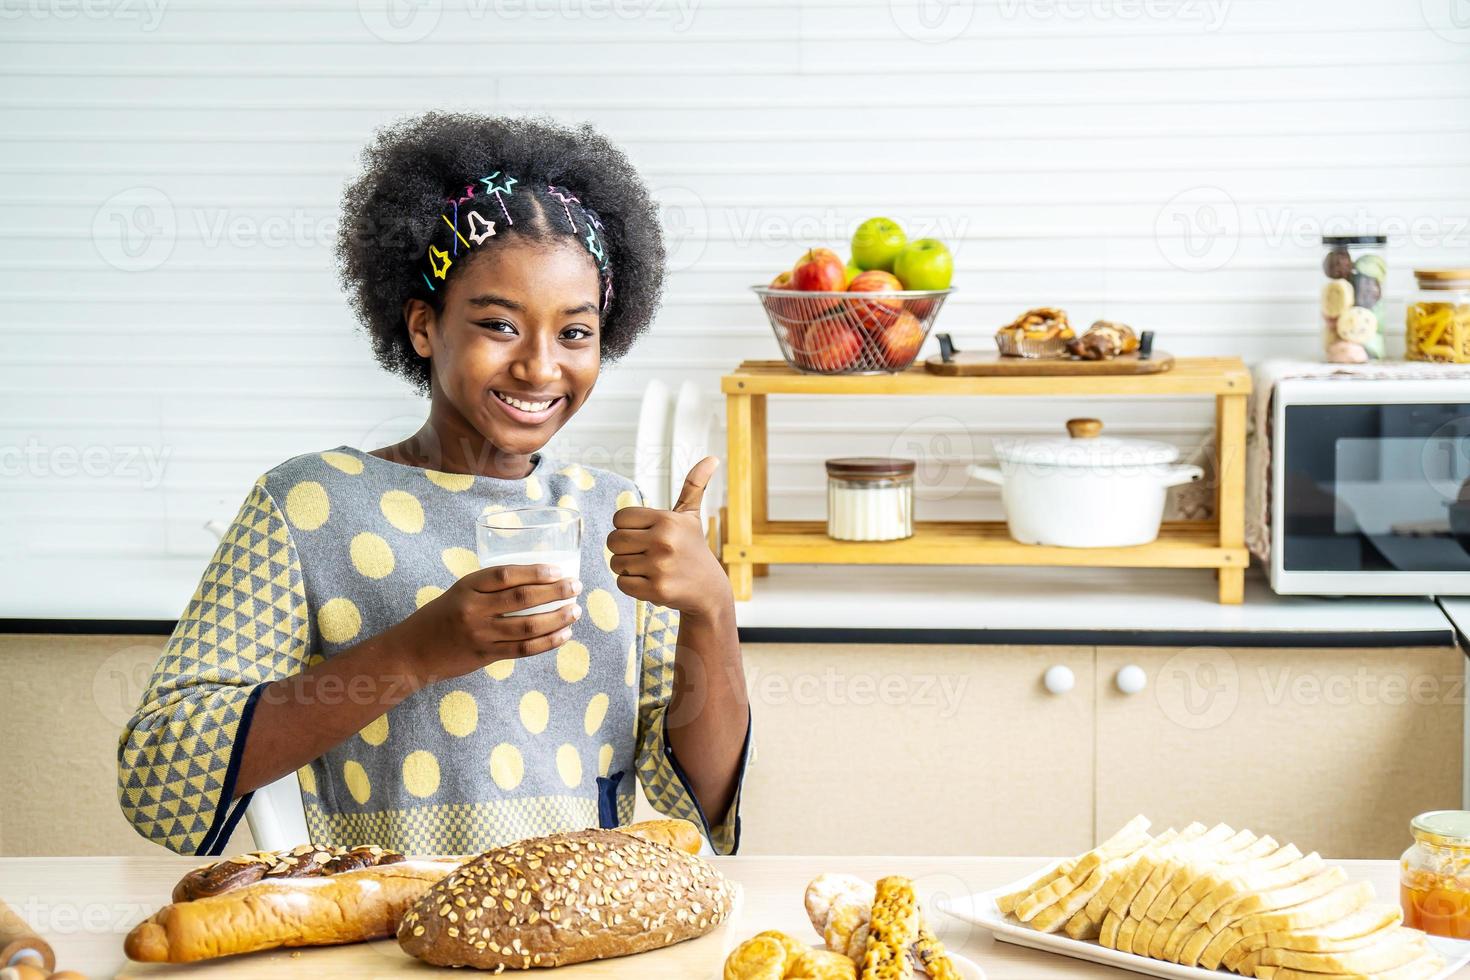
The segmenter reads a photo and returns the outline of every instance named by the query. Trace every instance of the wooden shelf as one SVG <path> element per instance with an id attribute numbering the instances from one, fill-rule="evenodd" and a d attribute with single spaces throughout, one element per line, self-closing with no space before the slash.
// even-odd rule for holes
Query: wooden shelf
<path id="1" fill-rule="evenodd" d="M 1047 565 L 1065 566 L 1209 568 L 1247 566 L 1247 549 L 1220 547 L 1218 526 L 1211 522 L 1166 523 L 1155 542 L 1134 547 L 1081 549 L 1020 544 L 1011 539 L 1004 522 L 917 522 L 912 538 L 882 542 L 837 541 L 827 537 L 825 521 L 769 522 L 753 531 L 750 544 L 726 546 L 725 561 L 777 564 Z"/>
<path id="2" fill-rule="evenodd" d="M 1220 602 L 1241 603 L 1248 557 L 1244 542 L 1244 471 L 1247 399 L 1252 377 L 1238 358 L 1178 358 L 1170 371 L 1145 375 L 1107 375 L 958 377 L 934 375 L 918 365 L 898 374 L 825 376 L 798 372 L 782 361 L 747 361 L 721 380 L 727 403 L 728 495 L 722 556 L 737 600 L 750 599 L 754 578 L 764 575 L 769 565 L 792 563 L 923 565 L 1037 565 L 1216 569 Z M 894 542 L 837 542 L 826 537 L 824 522 L 770 522 L 767 486 L 767 395 L 944 396 L 1054 396 L 1206 397 L 1216 402 L 1215 521 L 1167 523 L 1154 543 L 1128 548 L 1075 549 L 1014 543 L 1001 522 L 919 522 L 914 537 Z"/>

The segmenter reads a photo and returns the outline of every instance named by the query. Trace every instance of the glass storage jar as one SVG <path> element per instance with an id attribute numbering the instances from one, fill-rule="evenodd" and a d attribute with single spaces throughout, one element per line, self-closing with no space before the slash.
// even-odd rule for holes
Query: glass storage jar
<path id="1" fill-rule="evenodd" d="M 1400 893 L 1405 925 L 1433 935 L 1457 939 L 1470 939 L 1470 811 L 1444 810 L 1420 814 L 1410 822 L 1414 843 L 1402 855 Z"/>
<path id="2" fill-rule="evenodd" d="M 857 457 L 826 460 L 825 466 L 828 476 L 827 507 L 827 535 L 838 540 L 861 541 L 881 541 L 907 538 L 913 535 L 913 478 L 916 466 L 915 461 L 901 458 Z"/>
<path id="3" fill-rule="evenodd" d="M 1470 363 L 1470 268 L 1455 269 L 1414 269 L 1417 286 L 1416 292 L 1410 297 L 1406 311 L 1406 357 L 1411 360 Z"/>
<path id="4" fill-rule="evenodd" d="M 1322 241 L 1326 250 L 1322 265 L 1326 280 L 1321 289 L 1319 306 L 1327 361 L 1339 363 L 1359 363 L 1384 357 L 1383 294 L 1387 271 L 1384 254 L 1388 238 L 1381 235 L 1347 235 L 1343 236 L 1323 236 Z"/>

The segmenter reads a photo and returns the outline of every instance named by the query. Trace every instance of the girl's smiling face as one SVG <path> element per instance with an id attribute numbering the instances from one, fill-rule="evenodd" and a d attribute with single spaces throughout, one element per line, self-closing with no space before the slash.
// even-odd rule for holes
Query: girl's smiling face
<path id="1" fill-rule="evenodd" d="M 600 372 L 599 275 L 590 254 L 569 238 L 540 242 L 515 237 L 474 253 L 450 279 L 441 313 L 414 299 L 404 311 L 415 350 L 432 361 L 432 423 L 441 440 L 467 439 L 478 433 L 500 459 L 486 462 L 495 470 L 524 468 L 524 458 L 542 448 L 586 401 Z"/>

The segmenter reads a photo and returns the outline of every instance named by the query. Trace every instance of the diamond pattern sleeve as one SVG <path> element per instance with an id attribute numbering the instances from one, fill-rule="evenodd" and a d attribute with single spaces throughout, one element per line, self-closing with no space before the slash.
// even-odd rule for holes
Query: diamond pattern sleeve
<path id="1" fill-rule="evenodd" d="M 139 834 L 180 854 L 219 854 L 250 797 L 233 800 L 239 758 L 257 698 L 265 683 L 297 673 L 307 665 L 311 640 L 307 600 L 299 559 L 287 523 L 262 481 L 257 482 L 222 539 L 154 669 L 139 708 L 122 733 L 118 753 L 119 800 L 124 814 Z"/>
<path id="2" fill-rule="evenodd" d="M 735 794 L 727 812 L 714 825 L 707 819 L 667 739 L 666 714 L 673 694 L 678 612 L 640 600 L 637 604 L 637 642 L 641 661 L 637 746 L 637 768 L 639 780 L 650 803 L 666 816 L 688 820 L 699 826 L 717 854 L 730 855 L 738 851 L 740 832 L 739 810 L 741 790 L 750 748 L 750 736 L 748 727 Z"/>

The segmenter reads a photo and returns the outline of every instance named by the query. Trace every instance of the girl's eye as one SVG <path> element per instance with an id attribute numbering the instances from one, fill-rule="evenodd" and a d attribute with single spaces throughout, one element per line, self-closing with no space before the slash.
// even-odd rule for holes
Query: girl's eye
<path id="1" fill-rule="evenodd" d="M 593 334 L 589 328 L 582 326 L 573 326 L 565 329 L 562 333 L 563 339 L 570 340 L 582 340 L 591 338 Z"/>
<path id="2" fill-rule="evenodd" d="M 482 321 L 477 325 L 496 332 L 512 334 L 516 332 L 513 324 L 508 321 L 501 319 L 487 321 Z"/>

